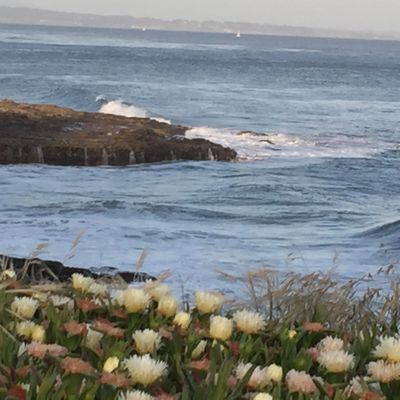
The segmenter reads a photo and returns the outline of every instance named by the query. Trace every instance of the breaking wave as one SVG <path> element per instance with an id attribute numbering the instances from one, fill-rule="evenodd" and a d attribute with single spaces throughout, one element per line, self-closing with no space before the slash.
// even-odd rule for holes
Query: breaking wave
<path id="1" fill-rule="evenodd" d="M 199 138 L 206 139 L 218 144 L 234 149 L 238 154 L 239 160 L 260 160 L 273 157 L 298 158 L 366 158 L 395 148 L 394 143 L 381 142 L 372 138 L 360 137 L 342 134 L 334 135 L 316 135 L 298 136 L 293 134 L 279 133 L 260 133 L 248 131 L 238 131 L 204 126 L 190 128 L 186 133 L 186 137 L 190 139 Z M 96 97 L 96 102 L 101 104 L 99 112 L 107 114 L 121 115 L 126 117 L 147 118 L 163 123 L 171 124 L 170 120 L 153 114 L 144 109 L 120 100 L 109 100 L 103 95 Z"/>
<path id="2" fill-rule="evenodd" d="M 394 145 L 387 143 L 382 143 L 370 139 L 344 135 L 326 136 L 314 135 L 302 137 L 290 134 L 280 133 L 266 133 L 262 134 L 253 132 L 239 132 L 226 129 L 218 129 L 206 127 L 194 127 L 186 132 L 186 137 L 191 138 L 203 138 L 222 145 L 236 150 L 238 154 L 239 159 L 246 160 L 260 160 L 272 157 L 289 157 L 310 158 L 314 157 L 339 158 L 365 158 L 392 149 Z"/>
<path id="3" fill-rule="evenodd" d="M 109 101 L 103 96 L 98 96 L 95 101 L 102 104 L 99 113 L 119 115 L 127 117 L 145 118 L 149 118 L 153 120 L 157 121 L 161 123 L 171 124 L 170 120 L 157 116 L 153 115 L 146 110 L 127 103 L 121 100 L 115 100 Z"/>

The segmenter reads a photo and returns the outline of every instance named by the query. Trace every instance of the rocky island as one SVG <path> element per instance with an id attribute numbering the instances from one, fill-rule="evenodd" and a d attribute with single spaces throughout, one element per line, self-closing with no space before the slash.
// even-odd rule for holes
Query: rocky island
<path id="1" fill-rule="evenodd" d="M 185 160 L 208 160 L 231 161 L 236 159 L 236 151 L 203 139 L 187 139 L 184 135 L 188 128 L 181 126 L 163 123 L 146 118 L 129 118 L 121 116 L 97 113 L 80 112 L 51 105 L 36 105 L 17 103 L 10 100 L 2 100 L 0 104 L 0 164 L 25 164 L 34 163 L 54 165 L 87 166 L 99 166 L 103 165 L 124 166 L 133 164 Z"/>

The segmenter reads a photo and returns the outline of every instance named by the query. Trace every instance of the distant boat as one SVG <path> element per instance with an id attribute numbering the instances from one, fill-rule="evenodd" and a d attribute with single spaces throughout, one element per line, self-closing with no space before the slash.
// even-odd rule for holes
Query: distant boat
<path id="1" fill-rule="evenodd" d="M 143 32 L 146 32 L 147 30 L 146 26 L 145 28 L 144 26 L 142 29 Z"/>
<path id="2" fill-rule="evenodd" d="M 241 37 L 241 33 L 239 30 L 236 35 L 237 38 L 240 38 Z"/>

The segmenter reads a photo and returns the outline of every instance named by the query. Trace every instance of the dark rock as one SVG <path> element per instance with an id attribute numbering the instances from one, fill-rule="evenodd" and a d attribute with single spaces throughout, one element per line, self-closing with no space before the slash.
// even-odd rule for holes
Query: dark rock
<path id="1" fill-rule="evenodd" d="M 208 160 L 231 161 L 236 158 L 236 151 L 203 139 L 185 139 L 184 134 L 188 128 L 181 126 L 164 124 L 147 118 L 134 118 L 105 114 L 80 112 L 51 105 L 39 105 L 21 104 L 8 100 L 0 101 L 0 164 L 8 164 L 35 163 L 57 165 L 94 166 L 103 165 L 124 166 L 134 164 L 181 160 Z"/>
<path id="2" fill-rule="evenodd" d="M 136 272 L 120 271 L 116 268 L 112 267 L 90 268 L 71 267 L 65 266 L 60 262 L 56 261 L 44 260 L 37 258 L 28 259 L 24 258 L 11 257 L 0 255 L 0 270 L 13 269 L 16 273 L 18 278 L 27 284 L 31 283 L 56 282 L 64 282 L 69 281 L 73 273 L 79 273 L 85 276 L 95 278 L 111 278 L 117 276 L 121 277 L 126 283 L 137 282 L 143 282 L 147 280 L 155 280 L 156 278 L 144 272 Z"/>

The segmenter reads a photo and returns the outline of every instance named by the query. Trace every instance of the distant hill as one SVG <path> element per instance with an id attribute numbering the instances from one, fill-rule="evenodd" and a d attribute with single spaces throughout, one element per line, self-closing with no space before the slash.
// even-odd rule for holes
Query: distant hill
<path id="1" fill-rule="evenodd" d="M 83 14 L 26 8 L 8 7 L 4 7 L 0 6 L 0 23 L 15 24 L 25 24 L 59 26 L 94 27 L 106 28 L 172 30 L 178 31 L 234 33 L 239 31 L 243 34 L 255 34 L 312 37 L 348 38 L 365 39 L 400 39 L 400 33 L 383 33 L 348 31 L 344 31 L 325 29 L 318 29 L 303 27 L 282 26 L 239 22 L 195 21 L 178 19 L 170 21 L 150 18 L 143 18 L 128 16 L 105 16 L 90 14 Z"/>

